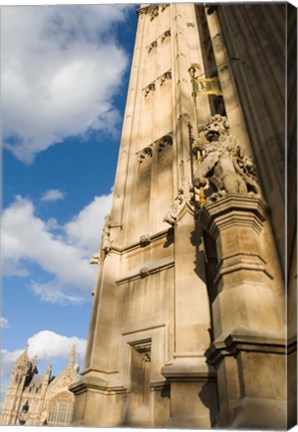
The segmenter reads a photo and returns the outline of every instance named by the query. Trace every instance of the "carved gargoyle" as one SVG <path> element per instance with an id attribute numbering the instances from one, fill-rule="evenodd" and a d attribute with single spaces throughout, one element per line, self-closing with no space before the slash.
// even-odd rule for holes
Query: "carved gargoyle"
<path id="1" fill-rule="evenodd" d="M 260 194 L 260 189 L 257 183 L 255 166 L 251 158 L 245 154 L 244 150 L 234 136 L 230 134 L 229 126 L 226 117 L 217 114 L 209 119 L 207 123 L 200 126 L 200 133 L 199 138 L 194 144 L 193 148 L 195 152 L 199 151 L 201 156 L 201 161 L 194 175 L 193 185 L 197 188 L 204 187 L 208 184 L 211 186 L 213 193 L 210 198 L 220 196 L 226 193 L 246 193 L 251 192 L 256 194 Z"/>

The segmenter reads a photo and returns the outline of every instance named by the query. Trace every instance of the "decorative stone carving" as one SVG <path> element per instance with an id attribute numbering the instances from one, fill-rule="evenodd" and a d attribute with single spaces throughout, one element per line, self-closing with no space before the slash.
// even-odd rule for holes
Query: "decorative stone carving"
<path id="1" fill-rule="evenodd" d="M 101 250 L 103 250 L 106 254 L 110 252 L 111 248 L 110 232 L 111 224 L 111 216 L 109 215 L 108 214 L 105 218 L 105 224 L 103 230 L 101 246 Z"/>
<path id="2" fill-rule="evenodd" d="M 146 147 L 137 153 L 138 162 L 141 164 L 147 157 L 152 158 L 153 154 L 153 152 L 152 143 L 151 145 Z"/>
<path id="3" fill-rule="evenodd" d="M 165 72 L 162 76 L 161 74 L 160 80 L 160 84 L 161 86 L 168 80 L 172 79 L 172 75 L 171 71 L 169 71 Z"/>
<path id="4" fill-rule="evenodd" d="M 161 43 L 163 43 L 165 39 L 171 36 L 171 30 L 170 29 L 166 30 L 161 36 L 160 39 Z"/>
<path id="5" fill-rule="evenodd" d="M 157 6 L 159 5 L 155 6 L 151 8 L 150 8 L 149 12 L 150 16 L 150 21 L 153 21 L 155 17 L 156 18 L 159 14 L 159 6 Z"/>
<path id="6" fill-rule="evenodd" d="M 188 179 L 184 179 L 184 183 L 183 187 L 179 187 L 177 196 L 176 196 L 172 210 L 167 213 L 163 220 L 163 222 L 165 222 L 174 227 L 177 221 L 177 218 L 184 205 L 187 201 L 190 201 L 190 193 L 192 190 L 192 188 Z"/>
<path id="7" fill-rule="evenodd" d="M 156 86 L 154 82 L 151 83 L 144 88 L 143 90 L 145 94 L 145 97 L 147 97 L 150 93 L 155 91 Z"/>
<path id="8" fill-rule="evenodd" d="M 166 8 L 170 6 L 170 4 L 168 3 L 166 4 L 162 4 L 160 5 L 161 9 L 161 12 L 163 12 Z"/>
<path id="9" fill-rule="evenodd" d="M 215 200 L 217 196 L 221 196 L 226 193 L 239 193 L 241 194 L 251 192 L 255 194 L 260 194 L 260 189 L 257 183 L 255 166 L 251 158 L 245 154 L 244 150 L 240 145 L 236 137 L 230 134 L 229 126 L 226 117 L 219 115 L 215 115 L 209 119 L 207 123 L 199 127 L 199 138 L 194 144 L 193 148 L 195 152 L 200 152 L 202 160 L 195 173 L 193 183 L 196 188 L 210 186 L 214 192 L 210 197 Z"/>
<path id="10" fill-rule="evenodd" d="M 147 276 L 149 276 L 150 273 L 148 267 L 143 267 L 141 268 L 140 268 L 139 272 L 141 277 L 143 278 Z"/>
<path id="11" fill-rule="evenodd" d="M 143 358 L 144 362 L 151 362 L 151 356 L 149 352 L 147 352 L 143 354 Z"/>
<path id="12" fill-rule="evenodd" d="M 159 140 L 157 144 L 158 146 L 158 151 L 159 153 L 163 151 L 166 147 L 172 145 L 172 137 L 170 135 L 166 135 Z"/>
<path id="13" fill-rule="evenodd" d="M 155 48 L 156 48 L 158 44 L 157 41 L 157 40 L 153 41 L 148 47 L 148 53 L 150 53 L 154 47 Z"/>
<path id="14" fill-rule="evenodd" d="M 147 46 L 148 54 L 152 51 L 152 49 L 157 47 L 159 43 L 162 44 L 166 38 L 170 37 L 171 35 L 171 31 L 172 30 L 168 29 L 162 35 L 157 38 Z"/>
<path id="15" fill-rule="evenodd" d="M 149 245 L 151 242 L 151 236 L 149 234 L 145 234 L 140 237 L 140 246 L 143 247 Z"/>

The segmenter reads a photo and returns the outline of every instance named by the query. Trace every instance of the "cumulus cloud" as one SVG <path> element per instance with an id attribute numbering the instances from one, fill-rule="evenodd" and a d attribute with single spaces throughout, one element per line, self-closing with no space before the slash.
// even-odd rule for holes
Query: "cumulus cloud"
<path id="1" fill-rule="evenodd" d="M 98 249 L 100 242 L 100 234 L 103 228 L 104 217 L 109 211 L 111 200 L 111 195 L 97 197 L 66 225 L 59 228 L 59 235 L 54 234 L 55 226 L 52 221 L 48 223 L 36 216 L 34 204 L 29 200 L 18 196 L 12 204 L 2 212 L 2 255 L 4 275 L 23 276 L 29 276 L 28 263 L 37 264 L 43 271 L 43 280 L 31 280 L 30 285 L 32 291 L 44 301 L 55 303 L 63 303 L 80 304 L 87 299 L 95 283 L 96 271 L 95 266 L 90 266 L 88 261 L 92 254 Z"/>
<path id="2" fill-rule="evenodd" d="M 2 379 L 9 377 L 13 368 L 14 364 L 23 351 L 23 349 L 12 351 L 12 352 L 5 349 L 1 349 L 1 365 L 0 363 L 1 369 L 1 375 Z"/>
<path id="3" fill-rule="evenodd" d="M 0 328 L 3 329 L 8 328 L 9 326 L 8 320 L 6 318 L 2 317 L 0 317 Z"/>
<path id="4" fill-rule="evenodd" d="M 103 228 L 104 218 L 110 211 L 112 200 L 112 194 L 95 197 L 93 201 L 88 205 L 77 215 L 70 222 L 65 225 L 65 230 L 69 239 L 70 239 L 72 243 L 79 245 L 82 249 L 97 250 L 100 239 L 100 236 Z"/>
<path id="5" fill-rule="evenodd" d="M 113 96 L 119 91 L 128 62 L 127 56 L 115 39 L 113 29 L 115 25 L 125 19 L 129 5 L 72 5 L 64 6 L 7 7 L 2 10 L 2 119 L 4 138 L 4 146 L 23 162 L 31 163 L 37 154 L 55 144 L 60 143 L 67 137 L 78 135 L 82 136 L 92 130 L 111 132 L 117 129 L 115 125 L 119 119 L 117 110 L 113 104 Z"/>
<path id="6" fill-rule="evenodd" d="M 74 344 L 76 347 L 76 352 L 80 355 L 81 359 L 85 353 L 86 344 L 86 340 L 75 337 L 76 336 L 70 337 L 64 336 L 48 330 L 43 330 L 28 339 L 28 353 L 29 357 L 37 356 L 39 360 L 47 360 L 52 359 L 63 358 L 68 357 L 71 349 Z"/>
<path id="7" fill-rule="evenodd" d="M 28 352 L 29 358 L 33 358 L 36 354 L 38 360 L 43 361 L 43 360 L 52 361 L 69 357 L 71 348 L 75 345 L 77 355 L 78 353 L 81 359 L 84 357 L 86 346 L 86 339 L 81 339 L 75 336 L 71 337 L 64 336 L 48 330 L 44 330 L 37 333 L 28 339 Z M 10 376 L 13 366 L 18 358 L 24 350 L 24 348 L 13 351 L 9 351 L 1 348 L 1 373 L 2 379 Z"/>
<path id="8" fill-rule="evenodd" d="M 66 194 L 58 189 L 51 189 L 47 191 L 46 191 L 41 198 L 41 201 L 44 202 L 53 202 L 55 201 L 64 199 L 65 195 Z"/>

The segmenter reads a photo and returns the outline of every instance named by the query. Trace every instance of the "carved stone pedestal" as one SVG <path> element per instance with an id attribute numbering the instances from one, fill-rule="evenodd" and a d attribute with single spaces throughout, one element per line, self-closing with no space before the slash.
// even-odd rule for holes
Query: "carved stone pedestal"
<path id="1" fill-rule="evenodd" d="M 272 277 L 267 269 L 260 235 L 266 215 L 266 204 L 260 196 L 252 194 L 228 194 L 212 202 L 207 202 L 200 211 L 199 218 L 203 228 L 215 240 L 218 265 L 218 271 L 215 279 L 216 291 L 211 304 L 214 340 L 207 353 L 208 363 L 216 368 L 219 399 L 219 415 L 217 421 L 217 427 L 249 428 L 260 427 L 281 428 L 286 427 L 284 335 L 275 308 L 274 293 L 271 288 Z"/>

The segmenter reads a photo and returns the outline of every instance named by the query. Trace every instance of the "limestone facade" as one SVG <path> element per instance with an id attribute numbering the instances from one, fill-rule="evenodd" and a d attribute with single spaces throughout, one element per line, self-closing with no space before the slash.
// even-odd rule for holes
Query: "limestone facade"
<path id="1" fill-rule="evenodd" d="M 56 377 L 52 376 L 52 367 L 49 365 L 44 375 L 39 375 L 37 367 L 36 358 L 29 360 L 27 347 L 22 354 L 17 360 L 12 372 L 1 415 L 1 425 L 23 425 L 40 426 L 45 425 L 54 426 L 68 426 L 71 421 L 74 403 L 74 396 L 68 389 L 69 385 L 78 380 L 78 365 L 75 364 L 75 348 L 72 349 L 67 367 Z"/>
<path id="2" fill-rule="evenodd" d="M 292 181 L 288 199 L 285 195 L 284 155 L 287 148 L 284 110 L 287 102 L 285 88 L 285 38 L 286 18 L 295 11 L 284 3 L 267 5 L 254 4 L 222 5 L 165 4 L 143 5 L 138 11 L 139 18 L 111 213 L 106 220 L 102 243 L 96 258 L 99 268 L 84 367 L 81 379 L 70 387 L 75 396 L 73 425 L 211 428 L 284 428 L 295 423 L 295 386 L 288 385 L 287 373 L 295 373 L 295 264 L 295 233 L 291 238 L 291 252 L 285 261 L 285 203 L 287 198 L 295 210 L 295 187 Z M 290 300 L 285 300 L 288 275 Z M 296 20 L 291 17 L 293 30 Z"/>

